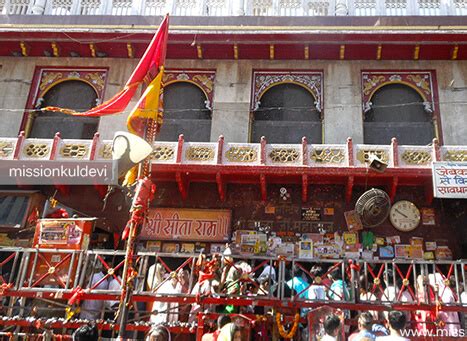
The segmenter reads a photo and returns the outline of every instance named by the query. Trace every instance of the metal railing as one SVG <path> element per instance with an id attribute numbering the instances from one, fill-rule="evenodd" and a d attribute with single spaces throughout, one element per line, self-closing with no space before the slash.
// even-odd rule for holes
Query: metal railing
<path id="1" fill-rule="evenodd" d="M 467 15 L 467 3 L 462 0 L 356 0 L 350 1 L 340 0 L 192 0 L 39 0 L 6 0 L 0 3 L 0 13 L 8 15 L 112 15 L 116 16 L 137 15 L 149 16 L 170 14 L 177 16 L 306 16 L 406 16 L 412 15 L 429 16 L 454 15 L 458 16 Z"/>
<path id="2" fill-rule="evenodd" d="M 355 260 L 343 259 L 304 259 L 281 257 L 237 256 L 202 256 L 198 254 L 175 254 L 142 251 L 136 254 L 134 262 L 136 273 L 128 329 L 136 336 L 138 331 L 147 331 L 153 323 L 167 321 L 171 330 L 180 333 L 196 332 L 195 326 L 204 315 L 213 318 L 230 306 L 232 313 L 255 317 L 258 308 L 265 312 L 273 308 L 286 314 L 299 310 L 305 312 L 324 305 L 349 311 L 370 311 L 380 321 L 385 311 L 395 309 L 413 313 L 425 311 L 467 312 L 467 302 L 462 300 L 463 293 L 467 292 L 466 261 Z M 121 294 L 119 274 L 123 267 L 124 251 L 102 250 L 68 250 L 21 248 L 0 248 L 0 298 L 3 304 L 0 310 L 0 333 L 22 333 L 22 328 L 35 324 L 46 330 L 73 329 L 92 320 L 97 323 L 100 330 L 111 335 L 115 328 L 114 316 Z M 218 276 L 201 279 L 210 269 L 218 272 Z M 156 263 L 165 275 L 157 279 Z M 170 291 L 164 286 L 170 283 L 176 290 Z M 349 323 L 353 323 L 350 313 L 346 313 Z M 185 279 L 176 275 L 186 271 Z M 182 283 L 186 289 L 179 290 Z M 96 305 L 89 302 L 101 302 Z"/>

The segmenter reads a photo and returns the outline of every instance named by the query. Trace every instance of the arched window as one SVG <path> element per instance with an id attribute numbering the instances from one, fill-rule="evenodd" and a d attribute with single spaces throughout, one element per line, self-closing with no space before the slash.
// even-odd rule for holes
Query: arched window
<path id="1" fill-rule="evenodd" d="M 375 92 L 371 99 L 371 109 L 365 114 L 364 121 L 364 143 L 369 144 L 389 144 L 392 137 L 396 137 L 399 144 L 408 145 L 425 145 L 431 143 L 435 135 L 435 130 L 431 113 L 425 110 L 423 99 L 416 90 L 406 85 L 400 84 L 390 84 L 382 87 Z"/>
<path id="2" fill-rule="evenodd" d="M 99 118 L 93 117 L 80 117 L 68 115 L 56 112 L 47 112 L 36 113 L 29 137 L 38 138 L 53 138 L 56 132 L 60 132 L 62 138 L 73 139 L 91 139 L 98 128 Z M 82 81 L 70 80 L 57 84 L 47 91 L 39 103 L 41 108 L 48 106 L 53 106 L 71 109 L 78 111 L 85 111 L 96 106 L 97 95 L 93 87 Z"/>
<path id="3" fill-rule="evenodd" d="M 197 86 L 188 82 L 174 82 L 164 87 L 164 93 L 163 97 L 164 103 L 164 119 L 160 133 L 157 139 L 161 141 L 177 141 L 180 134 L 184 134 L 184 138 L 188 141 L 193 142 L 209 142 L 211 131 L 211 110 L 208 106 L 207 98 L 201 89 Z"/>
<path id="4" fill-rule="evenodd" d="M 300 143 L 303 136 L 307 137 L 309 143 L 322 143 L 322 124 L 320 114 L 316 108 L 315 104 L 316 100 L 310 92 L 303 87 L 292 83 L 287 83 L 274 86 L 265 92 L 260 99 L 260 103 L 257 110 L 255 110 L 252 125 L 251 141 L 256 143 L 260 141 L 261 136 L 265 136 L 269 143 L 291 143 L 295 144 Z"/>

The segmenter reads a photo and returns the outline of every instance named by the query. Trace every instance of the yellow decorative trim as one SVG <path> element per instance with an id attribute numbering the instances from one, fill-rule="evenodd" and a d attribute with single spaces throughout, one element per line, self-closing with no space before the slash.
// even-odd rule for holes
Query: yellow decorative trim
<path id="1" fill-rule="evenodd" d="M 4 141 L 0 141 L 0 158 L 6 158 L 10 156 L 12 154 L 14 150 L 13 143 L 11 142 Z"/>
<path id="2" fill-rule="evenodd" d="M 88 153 L 89 149 L 88 145 L 82 144 L 65 144 L 60 150 L 60 155 L 65 158 L 76 158 L 80 159 L 85 158 Z"/>
<path id="3" fill-rule="evenodd" d="M 187 160 L 194 161 L 210 161 L 214 159 L 215 152 L 213 148 L 209 147 L 196 147 L 192 146 L 187 149 L 185 155 Z"/>
<path id="4" fill-rule="evenodd" d="M 51 44 L 52 52 L 53 50 L 53 55 L 54 57 L 58 57 L 60 56 L 59 49 L 59 48 L 56 42 L 52 42 Z"/>
<path id="5" fill-rule="evenodd" d="M 238 60 L 239 55 L 239 51 L 237 43 L 236 45 L 235 43 L 233 47 L 234 51 L 234 59 L 237 60 Z"/>
<path id="6" fill-rule="evenodd" d="M 274 60 L 275 56 L 275 49 L 273 44 L 270 44 L 269 49 L 269 56 L 271 60 Z"/>
<path id="7" fill-rule="evenodd" d="M 448 150 L 444 155 L 443 160 L 446 161 L 466 162 L 467 162 L 467 150 Z"/>
<path id="8" fill-rule="evenodd" d="M 133 47 L 131 43 L 127 43 L 127 50 L 128 58 L 134 58 L 134 51 Z"/>
<path id="9" fill-rule="evenodd" d="M 309 46 L 305 46 L 304 49 L 304 59 L 308 60 L 309 58 Z"/>
<path id="10" fill-rule="evenodd" d="M 382 45 L 380 45 L 382 44 L 378 45 L 376 54 L 376 58 L 377 60 L 381 60 L 382 56 Z"/>
<path id="11" fill-rule="evenodd" d="M 94 43 L 90 43 L 89 46 L 91 52 L 91 56 L 94 57 L 96 57 L 96 48 Z"/>
<path id="12" fill-rule="evenodd" d="M 343 162 L 345 158 L 345 154 L 344 150 L 340 149 L 328 148 L 314 148 L 310 154 L 310 158 L 315 162 L 320 163 L 339 163 L 337 164 L 343 163 Z"/>
<path id="13" fill-rule="evenodd" d="M 414 60 L 418 60 L 419 59 L 420 51 L 420 46 L 418 45 L 416 45 L 414 49 Z"/>
<path id="14" fill-rule="evenodd" d="M 375 155 L 377 157 L 382 161 L 387 164 L 389 160 L 389 156 L 387 151 L 385 150 L 375 150 L 359 149 L 357 153 L 357 158 L 360 162 L 361 163 L 369 163 L 369 159 L 371 155 Z"/>
<path id="15" fill-rule="evenodd" d="M 425 151 L 409 150 L 407 150 L 402 153 L 401 157 L 404 161 L 406 164 L 423 165 L 429 164 L 432 160 L 432 157 L 430 153 Z"/>
<path id="16" fill-rule="evenodd" d="M 198 44 L 197 47 L 197 55 L 198 59 L 203 59 L 203 53 L 201 44 Z"/>
<path id="17" fill-rule="evenodd" d="M 300 152 L 298 150 L 291 148 L 275 148 L 270 152 L 269 156 L 274 163 L 294 163 L 298 160 L 300 156 Z"/>
<path id="18" fill-rule="evenodd" d="M 395 81 L 387 81 L 374 88 L 369 97 L 370 100 L 378 90 L 387 85 L 396 84 L 400 84 L 405 85 L 411 88 L 417 92 L 422 98 L 425 102 L 430 102 L 431 104 L 431 99 L 428 99 L 425 93 L 419 90 L 421 89 L 417 87 L 410 83 L 403 81 L 399 81 L 393 80 Z M 430 94 L 431 96 L 431 92 L 430 90 Z"/>
<path id="19" fill-rule="evenodd" d="M 161 161 L 166 161 L 174 159 L 175 151 L 174 147 L 168 146 L 155 146 L 150 156 L 151 161 L 152 160 Z"/>
<path id="20" fill-rule="evenodd" d="M 99 151 L 99 156 L 104 159 L 111 159 L 112 157 L 112 144 L 108 143 L 110 144 L 106 144 L 102 145 Z"/>
<path id="21" fill-rule="evenodd" d="M 246 163 L 253 162 L 257 161 L 258 157 L 258 153 L 255 149 L 251 147 L 242 146 L 240 147 L 232 147 L 227 150 L 225 154 L 226 157 L 228 161 L 233 162 L 244 162 Z"/>
<path id="22" fill-rule="evenodd" d="M 456 44 L 453 48 L 451 58 L 451 60 L 457 60 L 458 56 L 459 46 L 457 45 Z"/>
<path id="23" fill-rule="evenodd" d="M 339 55 L 339 59 L 342 60 L 345 58 L 345 45 L 341 45 L 340 48 Z"/>
<path id="24" fill-rule="evenodd" d="M 27 57 L 28 55 L 29 50 L 29 46 L 24 42 L 20 42 L 20 46 L 22 55 L 23 56 Z"/>
<path id="25" fill-rule="evenodd" d="M 43 158 L 47 155 L 49 151 L 49 147 L 47 144 L 37 143 L 28 143 L 23 149 L 24 155 L 25 153 L 28 157 L 35 158 Z"/>

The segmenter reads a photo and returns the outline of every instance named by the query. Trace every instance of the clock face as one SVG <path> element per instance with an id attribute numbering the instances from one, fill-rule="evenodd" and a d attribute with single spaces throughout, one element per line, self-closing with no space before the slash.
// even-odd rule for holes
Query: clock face
<path id="1" fill-rule="evenodd" d="M 391 208 L 389 217 L 391 222 L 396 229 L 406 232 L 415 229 L 419 225 L 420 221 L 420 211 L 412 202 L 403 200 L 395 203 Z"/>

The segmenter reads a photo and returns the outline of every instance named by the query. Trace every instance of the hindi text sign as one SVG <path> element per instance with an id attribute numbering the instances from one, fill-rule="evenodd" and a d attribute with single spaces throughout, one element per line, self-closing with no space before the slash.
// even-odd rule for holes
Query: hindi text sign
<path id="1" fill-rule="evenodd" d="M 467 198 L 467 162 L 433 162 L 433 175 L 434 197 L 441 198 Z"/>
<path id="2" fill-rule="evenodd" d="M 143 226 L 140 237 L 143 240 L 170 240 L 215 242 L 226 241 L 229 239 L 231 220 L 231 210 L 225 210 L 182 209 L 173 208 L 155 208 L 149 210 L 147 222 Z"/>

